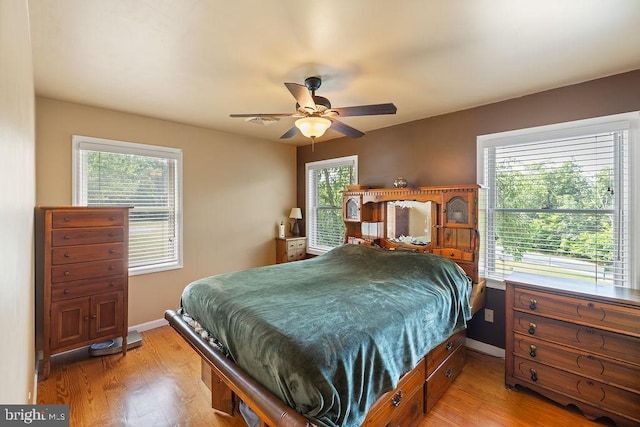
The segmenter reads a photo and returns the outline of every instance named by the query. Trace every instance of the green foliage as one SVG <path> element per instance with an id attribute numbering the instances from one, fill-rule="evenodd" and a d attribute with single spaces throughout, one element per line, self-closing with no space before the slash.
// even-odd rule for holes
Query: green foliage
<path id="1" fill-rule="evenodd" d="M 102 152 L 87 152 L 87 186 L 88 202 L 95 204 L 124 204 L 138 207 L 149 206 L 167 206 L 168 186 L 172 184 L 169 177 L 171 169 L 167 164 L 168 160 L 164 159 L 123 154 Z"/>
<path id="2" fill-rule="evenodd" d="M 611 261 L 613 254 L 613 239 L 611 215 L 601 211 L 613 209 L 613 196 L 611 189 L 613 185 L 611 168 L 600 169 L 594 177 L 587 176 L 576 162 L 568 161 L 556 168 L 541 163 L 525 165 L 509 160 L 501 164 L 497 176 L 497 197 L 495 223 L 497 238 L 496 244 L 501 246 L 506 254 L 513 256 L 515 261 L 520 261 L 525 253 L 542 253 L 548 255 L 565 256 L 598 263 Z"/>
<path id="3" fill-rule="evenodd" d="M 342 195 L 341 191 L 346 190 L 347 186 L 353 183 L 353 170 L 351 166 L 342 166 L 340 167 L 332 167 L 314 170 L 312 178 L 316 185 L 316 209 L 317 244 L 323 246 L 334 247 L 340 245 L 343 241 L 345 231 L 345 227 L 342 217 Z"/>

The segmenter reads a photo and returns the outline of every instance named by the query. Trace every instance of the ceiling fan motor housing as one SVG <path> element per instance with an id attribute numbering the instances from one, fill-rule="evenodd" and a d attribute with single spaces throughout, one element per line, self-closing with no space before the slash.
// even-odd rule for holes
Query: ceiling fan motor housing
<path id="1" fill-rule="evenodd" d="M 305 80 L 305 85 L 310 91 L 315 92 L 321 85 L 321 78 L 316 76 L 311 76 L 313 77 L 307 77 Z"/>

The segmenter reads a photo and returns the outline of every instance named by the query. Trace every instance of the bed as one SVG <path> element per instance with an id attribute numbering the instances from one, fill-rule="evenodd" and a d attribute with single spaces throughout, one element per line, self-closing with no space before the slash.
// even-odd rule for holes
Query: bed
<path id="1" fill-rule="evenodd" d="M 484 305 L 484 281 L 478 274 L 478 206 L 482 189 L 476 185 L 465 185 L 407 188 L 374 188 L 355 184 L 343 193 L 344 245 L 316 258 L 215 276 L 198 280 L 186 287 L 178 310 L 166 310 L 165 318 L 202 358 L 202 379 L 211 389 L 211 407 L 229 413 L 241 412 L 250 425 L 299 427 L 308 425 L 377 427 L 386 425 L 415 426 L 436 403 L 462 370 L 465 356 L 465 322 Z M 401 234 L 413 234 L 425 234 L 419 245 L 392 237 Z M 419 220 L 397 208 L 414 208 L 408 201 L 421 203 Z"/>
<path id="2" fill-rule="evenodd" d="M 421 250 L 406 251 L 394 245 L 392 250 L 372 245 L 344 244 L 321 256 L 301 261 L 257 268 L 199 279 L 185 287 L 179 309 L 166 311 L 165 318 L 202 357 L 214 408 L 232 413 L 240 409 L 246 419 L 255 418 L 259 426 L 344 426 L 415 425 L 439 398 L 464 365 L 464 329 L 471 316 L 470 298 L 472 287 L 468 272 L 450 259 Z"/>

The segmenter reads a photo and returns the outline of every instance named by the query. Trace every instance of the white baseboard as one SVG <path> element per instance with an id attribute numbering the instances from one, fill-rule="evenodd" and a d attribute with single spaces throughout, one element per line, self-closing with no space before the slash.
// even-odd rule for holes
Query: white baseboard
<path id="1" fill-rule="evenodd" d="M 127 329 L 130 330 L 135 330 L 139 332 L 141 332 L 153 329 L 167 325 L 168 325 L 168 321 L 164 319 L 159 319 L 155 320 L 140 324 L 131 326 Z"/>
<path id="2" fill-rule="evenodd" d="M 27 404 L 33 404 L 31 405 L 37 404 L 37 397 L 38 383 L 39 367 L 39 363 L 40 359 L 38 355 L 36 358 L 33 383 L 33 388 L 31 392 L 29 393 L 28 400 Z"/>
<path id="3" fill-rule="evenodd" d="M 501 348 L 482 342 L 470 338 L 466 338 L 465 345 L 466 347 L 495 357 L 505 358 L 505 350 Z"/>

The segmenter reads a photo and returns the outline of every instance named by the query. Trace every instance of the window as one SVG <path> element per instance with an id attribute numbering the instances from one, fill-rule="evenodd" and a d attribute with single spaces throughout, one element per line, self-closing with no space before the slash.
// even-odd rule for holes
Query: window
<path id="1" fill-rule="evenodd" d="M 637 149 L 636 132 L 639 114 L 633 113 L 478 137 L 478 180 L 486 189 L 486 199 L 481 207 L 481 225 L 482 231 L 480 268 L 482 275 L 490 279 L 502 280 L 514 271 L 579 279 L 610 285 L 631 286 L 632 271 L 637 271 L 633 259 L 634 243 L 630 236 L 633 203 L 631 186 Z"/>
<path id="2" fill-rule="evenodd" d="M 306 217 L 308 244 L 307 252 L 318 255 L 344 243 L 345 228 L 342 216 L 342 191 L 346 190 L 348 185 L 357 183 L 357 155 L 309 163 L 305 164 L 306 174 Z"/>
<path id="3" fill-rule="evenodd" d="M 126 205 L 132 207 L 129 216 L 129 274 L 133 275 L 166 270 L 182 267 L 181 184 L 182 152 L 178 149 L 131 143 L 79 136 L 73 136 L 73 205 L 90 206 Z"/>

